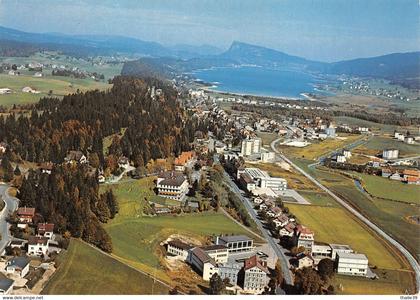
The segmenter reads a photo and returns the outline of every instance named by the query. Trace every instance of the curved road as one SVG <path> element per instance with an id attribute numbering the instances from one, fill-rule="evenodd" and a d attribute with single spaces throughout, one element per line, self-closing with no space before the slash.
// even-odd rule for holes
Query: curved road
<path id="1" fill-rule="evenodd" d="M 415 272 L 416 282 L 416 288 L 418 292 L 420 281 L 420 267 L 417 261 L 409 251 L 402 245 L 391 237 L 385 232 L 380 228 L 352 207 L 345 201 L 337 196 L 326 187 L 319 182 L 313 177 L 295 164 L 290 160 L 279 152 L 275 147 L 275 145 L 279 139 L 272 141 L 271 146 L 272 150 L 280 156 L 281 158 L 292 166 L 316 185 L 336 200 L 340 204 L 356 217 L 362 221 L 369 227 L 398 249 L 406 258 Z"/>
<path id="2" fill-rule="evenodd" d="M 2 253 L 5 247 L 8 245 L 12 238 L 9 231 L 9 225 L 6 220 L 9 214 L 17 210 L 18 206 L 19 200 L 15 197 L 10 196 L 7 192 L 10 187 L 5 184 L 0 184 L 0 196 L 2 201 L 4 201 L 5 205 L 3 209 L 0 213 L 0 232 L 1 236 L 0 247 L 0 253 Z"/>

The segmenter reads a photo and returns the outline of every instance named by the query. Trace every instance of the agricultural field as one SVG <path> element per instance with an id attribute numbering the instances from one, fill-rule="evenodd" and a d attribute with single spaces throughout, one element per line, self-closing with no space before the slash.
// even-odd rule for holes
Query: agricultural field
<path id="1" fill-rule="evenodd" d="M 169 290 L 166 286 L 135 270 L 113 258 L 106 255 L 83 242 L 73 239 L 67 251 L 61 259 L 61 263 L 57 271 L 53 275 L 43 290 L 42 294 L 55 294 L 64 295 L 68 294 L 87 295 L 138 294 L 168 294 Z"/>
<path id="2" fill-rule="evenodd" d="M 375 271 L 381 278 L 373 280 L 354 276 L 335 275 L 333 281 L 333 285 L 337 294 L 370 295 L 397 295 L 406 294 L 407 290 L 411 294 L 415 293 L 414 289 L 409 289 L 412 278 L 408 272 L 376 269 Z"/>
<path id="3" fill-rule="evenodd" d="M 392 201 L 371 197 L 366 193 L 364 193 L 357 188 L 352 180 L 339 174 L 331 172 L 325 169 L 316 169 L 311 171 L 312 176 L 313 175 L 336 194 L 343 198 L 372 220 L 375 223 L 404 245 L 415 255 L 418 255 L 418 246 L 420 243 L 420 236 L 412 233 L 419 231 L 419 225 L 411 223 L 406 220 L 411 216 L 416 216 L 420 215 L 420 205 Z"/>
<path id="4" fill-rule="evenodd" d="M 290 210 L 297 218 L 300 223 L 308 227 L 315 232 L 315 240 L 319 242 L 343 244 L 348 244 L 357 252 L 366 254 L 369 259 L 369 263 L 379 268 L 392 269 L 399 269 L 405 266 L 395 257 L 395 254 L 390 252 L 378 238 L 377 238 L 343 209 L 338 207 L 325 207 L 310 205 L 305 205 L 287 204 Z"/>
<path id="5" fill-rule="evenodd" d="M 419 130 L 415 127 L 403 127 L 394 125 L 384 124 L 377 123 L 365 120 L 349 117 L 339 116 L 341 117 L 336 117 L 334 118 L 338 125 L 339 124 L 346 124 L 350 126 L 356 126 L 369 127 L 372 132 L 384 134 L 393 134 L 395 130 L 402 132 L 406 132 L 408 130 L 412 131 Z"/>
<path id="6" fill-rule="evenodd" d="M 287 156 L 306 159 L 310 160 L 314 160 L 336 150 L 343 148 L 350 144 L 357 141 L 357 140 L 365 138 L 365 136 L 357 135 L 340 134 L 339 136 L 343 139 L 327 139 L 323 141 L 312 141 L 312 144 L 302 148 L 282 145 L 277 144 L 277 149 L 282 152 Z"/>
<path id="7" fill-rule="evenodd" d="M 39 52 L 32 55 L 28 57 L 0 57 L 0 62 L 15 64 L 19 65 L 23 64 L 24 65 L 30 63 L 36 62 L 44 64 L 54 64 L 58 66 L 63 65 L 63 66 L 74 67 L 90 72 L 96 72 L 100 74 L 104 74 L 106 80 L 107 79 L 111 78 L 120 73 L 123 65 L 122 63 L 113 64 L 115 63 L 101 63 L 98 58 L 93 61 L 88 61 L 82 58 L 77 58 L 59 54 L 53 51 L 47 51 L 45 52 Z M 51 70 L 45 69 L 47 72 L 51 73 Z"/>
<path id="8" fill-rule="evenodd" d="M 418 204 L 416 205 L 420 205 L 420 186 L 414 185 L 410 185 L 378 176 L 371 175 L 352 172 L 353 175 L 361 179 L 363 186 L 369 194 L 375 197 L 397 201 Z"/>
<path id="9" fill-rule="evenodd" d="M 76 92 L 77 90 L 84 91 L 97 89 L 104 90 L 111 88 L 110 84 L 102 82 L 97 82 L 91 79 L 77 79 L 68 77 L 56 76 L 49 76 L 38 78 L 29 75 L 13 76 L 6 74 L 0 74 L 0 88 L 9 88 L 13 90 L 13 94 L 8 94 L 0 95 L 0 105 L 9 106 L 16 104 L 36 103 L 42 97 L 48 96 L 49 92 L 52 91 L 51 96 L 59 97 Z M 22 88 L 27 87 L 28 86 L 39 91 L 39 94 L 26 93 L 22 92 Z"/>
<path id="10" fill-rule="evenodd" d="M 385 137 L 375 136 L 366 143 L 362 145 L 355 148 L 354 150 L 356 153 L 360 153 L 368 155 L 375 155 L 379 153 L 382 154 L 382 149 L 394 148 L 399 150 L 399 157 L 407 157 L 420 155 L 420 145 L 410 145 L 403 142 L 395 139 L 391 137 Z"/>

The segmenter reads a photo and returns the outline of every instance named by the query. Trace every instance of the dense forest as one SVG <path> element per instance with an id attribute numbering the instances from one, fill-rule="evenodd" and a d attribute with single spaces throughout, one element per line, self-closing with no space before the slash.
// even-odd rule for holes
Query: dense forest
<path id="1" fill-rule="evenodd" d="M 91 91 L 84 93 L 78 93 L 66 96 L 61 100 L 57 98 L 42 98 L 29 116 L 12 114 L 6 117 L 0 116 L 0 141 L 8 143 L 15 156 L 12 160 L 26 160 L 34 162 L 48 162 L 61 163 L 66 155 L 71 150 L 80 150 L 86 155 L 98 156 L 101 164 L 105 162 L 103 154 L 103 137 L 119 132 L 123 128 L 127 128 L 121 140 L 115 138 L 109 152 L 114 155 L 123 155 L 133 160 L 136 166 L 140 166 L 153 159 L 177 155 L 184 150 L 189 150 L 189 143 L 193 140 L 195 131 L 199 124 L 197 119 L 187 118 L 177 101 L 177 92 L 169 85 L 154 79 L 138 79 L 127 77 L 116 77 L 113 81 L 113 88 L 108 91 Z M 162 89 L 162 95 L 154 98 L 150 96 L 150 90 L 152 86 Z"/>
<path id="2" fill-rule="evenodd" d="M 58 232 L 63 233 L 68 230 L 73 237 L 79 237 L 90 243 L 95 245 L 105 251 L 111 252 L 112 248 L 111 239 L 102 227 L 100 223 L 104 223 L 115 216 L 118 211 L 118 205 L 111 189 L 102 195 L 98 195 L 99 187 L 96 177 L 87 172 L 87 166 L 66 164 L 54 166 L 50 175 L 37 170 L 30 170 L 26 179 L 24 178 L 18 194 L 20 201 L 20 206 L 35 207 L 41 222 L 50 222 L 54 223 Z"/>

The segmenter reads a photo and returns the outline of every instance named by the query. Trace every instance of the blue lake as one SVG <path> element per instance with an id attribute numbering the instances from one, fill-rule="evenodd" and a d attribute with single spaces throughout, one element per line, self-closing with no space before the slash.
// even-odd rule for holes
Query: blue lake
<path id="1" fill-rule="evenodd" d="M 300 93 L 320 93 L 314 85 L 323 82 L 310 74 L 298 71 L 269 69 L 258 67 L 227 67 L 225 68 L 215 68 L 202 70 L 198 70 L 193 73 L 196 78 L 208 83 L 212 83 L 217 86 L 213 90 L 233 93 L 280 97 L 304 98 Z"/>

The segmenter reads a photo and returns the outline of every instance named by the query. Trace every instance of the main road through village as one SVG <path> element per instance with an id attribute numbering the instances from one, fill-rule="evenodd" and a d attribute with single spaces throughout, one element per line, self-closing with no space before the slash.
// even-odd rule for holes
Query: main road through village
<path id="1" fill-rule="evenodd" d="M 280 139 L 276 139 L 271 143 L 271 147 L 274 152 L 282 159 L 289 164 L 310 180 L 320 188 L 327 193 L 332 197 L 341 205 L 356 217 L 366 224 L 369 227 L 391 244 L 397 248 L 406 258 L 415 272 L 416 281 L 416 285 L 417 291 L 419 290 L 420 278 L 420 267 L 417 261 L 409 251 L 401 244 L 390 236 L 380 228 L 352 207 L 344 200 L 337 196 L 313 177 L 298 166 L 285 156 L 279 152 L 275 146 Z"/>
<path id="2" fill-rule="evenodd" d="M 17 210 L 19 201 L 16 197 L 11 197 L 8 193 L 9 186 L 5 184 L 0 184 L 0 201 L 4 201 L 5 205 L 3 209 L 0 213 L 0 232 L 1 236 L 0 247 L 0 253 L 2 253 L 5 247 L 8 245 L 12 238 L 9 231 L 9 225 L 6 220 L 9 214 Z"/>
<path id="3" fill-rule="evenodd" d="M 280 246 L 279 241 L 272 236 L 268 229 L 264 228 L 264 227 L 255 210 L 252 206 L 249 199 L 243 196 L 242 192 L 228 174 L 224 170 L 224 177 L 225 181 L 229 186 L 232 191 L 240 198 L 251 217 L 253 218 L 259 229 L 262 233 L 269 245 L 273 250 L 276 255 L 279 259 L 283 273 L 284 280 L 286 284 L 291 285 L 293 284 L 293 280 L 290 268 L 289 260 L 285 254 L 287 250 Z M 216 154 L 214 157 L 214 161 L 217 165 L 220 162 Z M 278 288 L 277 293 L 282 293 Z"/>

